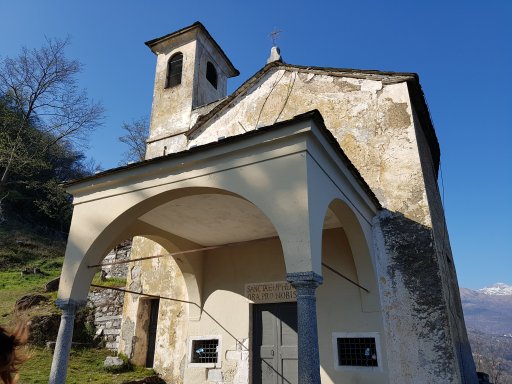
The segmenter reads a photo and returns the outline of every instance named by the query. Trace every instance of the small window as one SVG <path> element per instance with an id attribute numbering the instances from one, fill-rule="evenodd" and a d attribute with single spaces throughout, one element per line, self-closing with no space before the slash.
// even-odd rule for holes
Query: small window
<path id="1" fill-rule="evenodd" d="M 191 363 L 198 363 L 202 364 L 207 363 L 217 363 L 218 359 L 218 339 L 211 339 L 207 340 L 192 340 L 192 356 Z"/>
<path id="2" fill-rule="evenodd" d="M 194 337 L 190 340 L 189 347 L 189 366 L 204 367 L 220 367 L 221 363 L 219 358 L 221 349 L 220 336 L 201 336 L 199 337 Z"/>
<path id="3" fill-rule="evenodd" d="M 207 62 L 206 76 L 207 80 L 211 83 L 214 88 L 217 89 L 217 81 L 218 77 L 217 76 L 217 72 L 214 65 L 210 62 Z"/>
<path id="4" fill-rule="evenodd" d="M 373 332 L 366 333 L 333 333 L 333 346 L 335 370 L 349 370 L 382 369 L 380 361 L 380 343 L 378 334 Z"/>
<path id="5" fill-rule="evenodd" d="M 337 338 L 338 356 L 338 366 L 378 366 L 375 339 L 373 338 Z"/>
<path id="6" fill-rule="evenodd" d="M 181 84 L 183 58 L 183 56 L 181 53 L 177 53 L 170 58 L 168 62 L 167 71 L 166 84 L 166 88 L 173 87 Z"/>

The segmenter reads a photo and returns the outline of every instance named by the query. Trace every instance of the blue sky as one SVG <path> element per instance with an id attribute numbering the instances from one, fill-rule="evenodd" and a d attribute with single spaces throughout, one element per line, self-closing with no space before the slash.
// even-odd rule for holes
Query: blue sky
<path id="1" fill-rule="evenodd" d="M 278 42 L 285 60 L 291 64 L 414 72 L 418 73 L 427 98 L 440 144 L 446 215 L 460 286 L 477 289 L 499 281 L 512 284 L 512 188 L 512 79 L 512 2 L 508 0 L 482 1 L 433 1 L 425 2 L 403 1 L 262 1 L 138 1 L 0 0 L 0 57 L 16 55 L 21 46 L 37 47 L 43 44 L 45 37 L 71 37 L 73 41 L 67 56 L 78 59 L 86 66 L 79 80 L 92 98 L 103 101 L 107 111 L 106 123 L 92 136 L 87 154 L 106 168 L 116 167 L 125 148 L 117 141 L 122 123 L 150 114 L 155 58 L 143 42 L 201 20 L 242 74 L 229 81 L 230 92 L 264 65 L 271 46 L 269 33 L 276 28 L 283 31 Z"/>

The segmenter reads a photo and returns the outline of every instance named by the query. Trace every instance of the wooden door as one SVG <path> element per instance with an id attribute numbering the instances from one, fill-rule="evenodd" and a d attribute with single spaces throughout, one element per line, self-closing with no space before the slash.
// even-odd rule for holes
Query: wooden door
<path id="1" fill-rule="evenodd" d="M 254 305 L 253 310 L 253 384 L 298 384 L 297 322 L 297 312 L 296 303 L 278 303 L 276 304 L 268 304 Z"/>
<path id="2" fill-rule="evenodd" d="M 156 339 L 156 335 L 158 322 L 159 304 L 159 299 L 151 299 L 150 302 L 150 308 L 148 331 L 148 345 L 146 359 L 146 367 L 151 368 L 153 367 L 155 351 Z"/>

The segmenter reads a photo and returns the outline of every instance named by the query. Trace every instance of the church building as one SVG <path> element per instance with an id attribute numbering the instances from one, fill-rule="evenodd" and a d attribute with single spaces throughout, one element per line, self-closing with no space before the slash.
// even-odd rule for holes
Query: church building
<path id="1" fill-rule="evenodd" d="M 57 300 L 63 311 L 50 382 L 64 384 L 75 310 L 85 302 L 93 276 L 109 250 L 127 238 L 134 238 L 128 272 L 119 350 L 137 364 L 154 368 L 169 383 L 277 384 L 414 383 L 478 383 L 464 322 L 453 260 L 437 181 L 441 152 L 417 74 L 291 65 L 284 62 L 275 46 L 266 65 L 228 96 L 227 79 L 240 73 L 201 22 L 145 43 L 157 58 L 150 127 L 145 161 L 109 170 L 68 184 L 67 189 L 74 199 L 74 211 Z"/>

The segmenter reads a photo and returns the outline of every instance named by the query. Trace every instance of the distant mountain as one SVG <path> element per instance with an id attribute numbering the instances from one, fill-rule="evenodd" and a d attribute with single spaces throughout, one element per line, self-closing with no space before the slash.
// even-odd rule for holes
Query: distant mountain
<path id="1" fill-rule="evenodd" d="M 491 286 L 476 290 L 461 288 L 460 292 L 465 321 L 477 371 L 485 372 L 489 374 L 493 383 L 512 384 L 512 287 L 502 283 L 497 283 Z"/>
<path id="2" fill-rule="evenodd" d="M 477 290 L 477 292 L 482 293 L 488 295 L 500 295 L 498 296 L 506 295 L 504 296 L 511 295 L 512 297 L 512 286 L 509 286 L 503 283 L 496 283 L 494 285 Z"/>
<path id="3" fill-rule="evenodd" d="M 463 310 L 467 328 L 480 332 L 493 335 L 512 335 L 512 287 L 502 283 L 497 283 L 492 286 L 483 288 L 478 290 L 472 290 L 464 288 L 460 289 Z"/>

